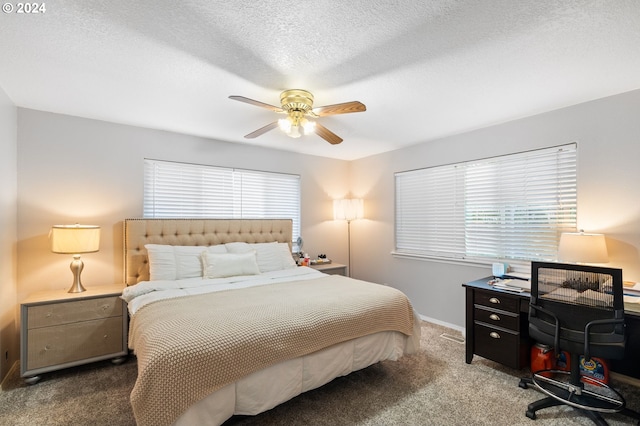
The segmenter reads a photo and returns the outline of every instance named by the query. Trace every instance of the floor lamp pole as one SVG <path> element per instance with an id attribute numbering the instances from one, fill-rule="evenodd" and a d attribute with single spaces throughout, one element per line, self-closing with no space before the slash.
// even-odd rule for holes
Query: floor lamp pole
<path id="1" fill-rule="evenodd" d="M 351 277 L 351 258 L 350 239 L 350 224 L 351 220 L 349 220 L 347 221 L 348 227 L 348 273 L 348 277 Z"/>

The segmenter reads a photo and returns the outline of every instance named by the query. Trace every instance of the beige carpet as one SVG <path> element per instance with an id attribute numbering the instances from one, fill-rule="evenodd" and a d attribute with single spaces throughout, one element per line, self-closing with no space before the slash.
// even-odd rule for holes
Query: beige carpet
<path id="1" fill-rule="evenodd" d="M 504 425 L 588 425 L 593 424 L 568 407 L 548 409 L 540 412 L 535 422 L 525 417 L 526 405 L 542 396 L 532 389 L 524 390 L 518 387 L 518 378 L 528 372 L 511 370 L 476 356 L 471 366 L 464 363 L 464 345 L 440 337 L 441 333 L 458 334 L 446 328 L 423 322 L 422 350 L 417 354 L 406 357 L 397 362 L 384 362 L 335 380 L 320 388 L 302 395 L 267 412 L 254 417 L 234 417 L 224 425 Z M 16 372 L 6 381 L 0 396 L 0 425 L 92 425 L 135 425 L 128 398 L 136 377 L 135 357 L 121 366 L 113 366 L 108 361 L 45 375 L 41 382 L 33 386 L 24 385 Z M 640 410 L 640 389 L 621 383 L 614 383 L 627 397 L 629 408 Z M 610 425 L 636 424 L 628 419 L 609 415 Z"/>

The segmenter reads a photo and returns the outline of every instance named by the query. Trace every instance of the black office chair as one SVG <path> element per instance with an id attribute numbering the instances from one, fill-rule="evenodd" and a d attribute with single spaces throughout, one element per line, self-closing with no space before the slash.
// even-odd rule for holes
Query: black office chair
<path id="1" fill-rule="evenodd" d="M 522 380 L 519 386 L 526 388 L 529 383 L 548 397 L 529 404 L 526 416 L 535 420 L 537 411 L 544 408 L 566 404 L 575 408 L 599 425 L 608 425 L 600 413 L 620 413 L 640 420 L 640 414 L 627 408 L 623 396 L 601 380 L 594 378 L 582 380 L 580 370 L 580 358 L 582 354 L 587 362 L 593 357 L 608 359 L 620 359 L 624 357 L 625 343 L 624 305 L 622 286 L 622 270 L 618 269 L 544 262 L 532 262 L 531 295 L 529 314 L 529 331 L 531 338 L 542 344 L 553 346 L 556 354 L 566 351 L 570 353 L 570 371 L 548 370 L 533 372 L 531 378 Z"/>

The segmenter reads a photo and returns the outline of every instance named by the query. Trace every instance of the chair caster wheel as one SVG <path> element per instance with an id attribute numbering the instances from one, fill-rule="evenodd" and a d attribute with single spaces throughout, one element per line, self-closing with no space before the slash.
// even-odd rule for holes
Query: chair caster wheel
<path id="1" fill-rule="evenodd" d="M 528 383 L 522 380 L 519 383 L 519 387 L 523 389 L 528 389 Z"/>
<path id="2" fill-rule="evenodd" d="M 536 413 L 528 410 L 527 412 L 526 410 L 526 416 L 531 419 L 534 420 L 536 419 Z"/>

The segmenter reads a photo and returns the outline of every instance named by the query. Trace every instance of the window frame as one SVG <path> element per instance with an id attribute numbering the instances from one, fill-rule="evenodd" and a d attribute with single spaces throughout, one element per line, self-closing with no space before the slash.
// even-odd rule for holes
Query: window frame
<path id="1" fill-rule="evenodd" d="M 294 244 L 300 235 L 301 229 L 301 176 L 296 174 L 274 172 L 144 158 L 143 218 L 209 218 L 232 219 L 293 219 L 292 235 Z M 167 192 L 162 200 L 158 198 L 158 191 L 163 189 Z M 289 193 L 293 188 L 295 193 Z"/>
<path id="2" fill-rule="evenodd" d="M 551 261 L 557 259 L 557 245 L 561 233 L 575 231 L 577 223 L 577 142 L 567 144 L 487 158 L 398 172 L 394 174 L 395 197 L 394 206 L 394 247 L 393 256 L 441 260 L 446 262 L 488 264 L 498 261 L 509 263 L 513 270 L 519 272 L 528 272 L 531 260 Z M 513 198 L 515 205 L 529 207 L 533 220 L 525 214 L 526 226 L 517 227 L 518 220 L 509 221 L 502 217 L 498 218 L 495 225 L 499 230 L 494 233 L 490 226 L 482 229 L 486 224 L 480 214 L 477 225 L 479 230 L 473 231 L 471 214 L 479 212 L 469 208 L 469 204 L 474 198 L 468 191 L 501 191 L 499 179 L 503 180 L 508 195 L 522 191 L 530 191 L 523 199 Z M 534 211 L 533 206 L 541 201 L 535 199 L 536 194 L 547 201 L 555 196 L 557 204 L 554 210 L 549 206 L 546 218 L 535 217 L 534 213 L 540 215 L 543 210 Z M 503 170 L 510 173 L 513 181 L 533 182 L 522 187 L 508 188 L 510 180 L 499 174 Z M 524 244 L 516 239 L 519 232 L 525 239 L 527 235 L 544 236 L 531 244 Z M 481 253 L 482 249 L 499 245 L 503 238 L 509 247 L 497 252 Z M 495 196 L 497 201 L 501 199 L 501 194 L 492 195 L 480 194 L 475 201 L 480 205 Z M 442 215 L 442 223 L 425 223 L 423 216 L 429 212 L 433 218 Z M 470 177 L 474 168 L 479 172 L 477 181 L 484 179 L 474 190 Z M 558 181 L 538 183 L 540 173 L 546 176 L 555 176 Z M 411 201 L 423 191 L 421 185 L 426 185 L 424 191 L 432 190 L 434 195 L 426 194 L 422 200 Z M 417 247 L 421 244 L 428 244 L 430 236 L 422 237 L 419 233 L 434 235 L 435 245 Z M 540 162 L 546 158 L 548 169 L 540 169 Z M 473 243 L 474 233 L 487 232 Z M 441 197 L 442 205 L 435 204 L 436 197 Z M 530 254 L 535 249 L 540 250 L 537 257 Z M 540 221 L 540 229 L 535 230 L 536 221 Z M 410 183 L 411 196 L 405 193 Z M 519 249 L 523 255 L 513 255 Z M 555 194 L 547 192 L 555 187 Z M 441 174 L 443 180 L 435 180 Z M 491 178 L 499 184 L 491 184 Z M 476 251 L 470 248 L 476 243 Z M 554 224 L 551 228 L 543 226 Z M 555 210 L 556 216 L 551 215 Z"/>

